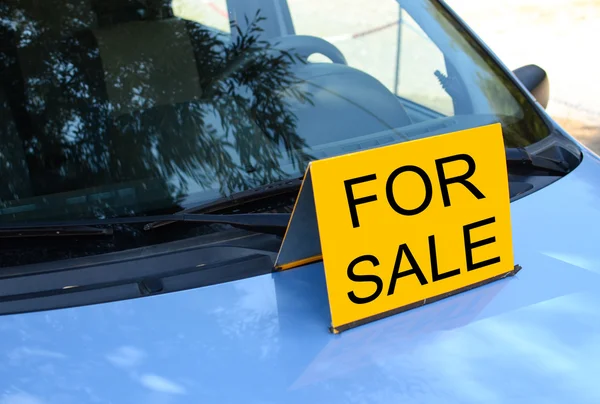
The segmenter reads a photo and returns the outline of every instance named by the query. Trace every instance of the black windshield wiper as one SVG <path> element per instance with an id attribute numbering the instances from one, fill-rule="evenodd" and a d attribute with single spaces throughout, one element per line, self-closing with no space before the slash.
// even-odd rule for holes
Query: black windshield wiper
<path id="1" fill-rule="evenodd" d="M 181 222 L 190 222 L 204 224 L 227 224 L 234 227 L 260 233 L 273 234 L 281 236 L 285 234 L 291 214 L 287 213 L 210 214 L 193 212 L 213 212 L 233 208 L 248 203 L 298 192 L 302 183 L 303 178 L 299 177 L 274 183 L 244 191 L 200 205 L 185 209 L 177 213 L 168 215 L 122 217 L 106 219 L 85 219 L 70 221 L 42 222 L 17 222 L 0 224 L 0 238 L 36 237 L 85 236 L 95 236 L 112 235 L 114 231 L 110 228 L 94 227 L 127 224 L 144 224 L 144 230 L 149 230 L 172 223 Z M 506 148 L 506 158 L 508 169 L 531 170 L 538 170 L 558 175 L 563 175 L 570 172 L 568 164 L 564 162 L 546 157 L 530 154 L 525 148 Z"/>
<path id="2" fill-rule="evenodd" d="M 73 227 L 67 226 L 68 227 L 62 226 L 48 227 L 44 226 L 35 228 L 12 228 L 0 227 L 0 238 L 41 237 L 79 236 L 106 236 L 114 234 L 112 228 L 103 228 L 78 225 Z"/>
<path id="3" fill-rule="evenodd" d="M 40 221 L 30 222 L 17 222 L 0 224 L 0 234 L 4 237 L 63 236 L 86 235 L 111 235 L 113 230 L 89 226 L 104 226 L 128 224 L 146 224 L 145 230 L 149 223 L 161 221 L 178 222 L 190 222 L 206 224 L 225 224 L 254 232 L 284 236 L 291 214 L 283 213 L 251 213 L 249 214 L 232 214 L 228 215 L 206 214 L 180 214 L 149 216 L 120 217 L 107 219 L 85 219 L 69 221 L 44 222 Z"/>
<path id="4" fill-rule="evenodd" d="M 507 166 L 509 170 L 513 169 L 522 170 L 538 170 L 561 176 L 570 172 L 569 165 L 565 162 L 558 160 L 552 159 L 548 157 L 530 154 L 525 148 L 506 148 L 506 156 Z"/>

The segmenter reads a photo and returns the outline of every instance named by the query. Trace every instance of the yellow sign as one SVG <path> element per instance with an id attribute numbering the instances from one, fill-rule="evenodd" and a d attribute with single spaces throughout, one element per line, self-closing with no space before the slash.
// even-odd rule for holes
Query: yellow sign
<path id="1" fill-rule="evenodd" d="M 303 188 L 311 185 L 330 306 L 332 327 L 335 332 L 445 297 L 514 273 L 514 264 L 511 231 L 509 191 L 504 144 L 500 124 L 486 126 L 311 162 Z"/>

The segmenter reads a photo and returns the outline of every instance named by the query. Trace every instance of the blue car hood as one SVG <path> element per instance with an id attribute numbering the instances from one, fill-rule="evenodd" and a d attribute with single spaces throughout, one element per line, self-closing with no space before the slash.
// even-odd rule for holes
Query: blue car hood
<path id="1" fill-rule="evenodd" d="M 580 166 L 565 178 L 511 204 L 516 262 L 523 267 L 516 277 L 499 281 L 445 300 L 335 335 L 328 333 L 328 313 L 322 264 L 316 264 L 290 271 L 166 295 L 70 309 L 0 317 L 0 403 L 281 403 L 532 403 L 600 403 L 600 244 L 600 160 L 587 151 Z"/>

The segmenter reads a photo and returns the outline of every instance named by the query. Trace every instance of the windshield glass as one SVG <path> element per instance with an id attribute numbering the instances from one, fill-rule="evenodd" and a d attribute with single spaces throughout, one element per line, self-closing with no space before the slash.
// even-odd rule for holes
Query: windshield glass
<path id="1" fill-rule="evenodd" d="M 503 123 L 506 146 L 525 146 L 548 136 L 548 129 L 528 101 L 473 39 L 433 0 L 374 1 L 258 0 L 15 0 L 0 3 L 0 174 L 0 221 L 96 218 L 170 212 L 250 188 L 301 175 L 310 160 L 495 122 Z"/>

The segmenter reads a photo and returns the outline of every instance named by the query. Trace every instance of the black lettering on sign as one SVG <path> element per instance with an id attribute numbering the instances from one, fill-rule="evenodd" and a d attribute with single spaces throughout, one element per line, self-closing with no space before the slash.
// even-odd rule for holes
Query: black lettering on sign
<path id="1" fill-rule="evenodd" d="M 430 261 L 432 273 L 432 281 L 435 282 L 454 276 L 459 275 L 460 273 L 460 268 L 455 269 L 441 274 L 439 273 L 436 248 L 435 239 L 434 235 L 430 235 L 429 239 Z"/>
<path id="2" fill-rule="evenodd" d="M 473 263 L 472 249 L 480 247 L 496 242 L 496 237 L 491 237 L 478 241 L 472 242 L 471 239 L 470 231 L 476 228 L 485 226 L 490 224 L 495 223 L 495 217 L 491 217 L 486 219 L 463 226 L 464 243 L 466 259 L 466 265 L 467 271 L 478 269 L 487 266 L 501 262 L 500 257 L 495 257 L 477 263 Z"/>
<path id="3" fill-rule="evenodd" d="M 355 185 L 366 182 L 376 180 L 376 174 L 371 174 L 365 176 L 359 177 L 344 181 L 345 189 L 350 213 L 352 222 L 354 228 L 359 227 L 359 222 L 357 212 L 357 205 L 375 201 L 377 200 L 377 195 L 371 195 L 364 197 L 356 199 L 354 197 L 352 186 Z"/>
<path id="4" fill-rule="evenodd" d="M 364 304 L 369 303 L 376 299 L 381 293 L 383 289 L 383 282 L 381 278 L 374 274 L 366 275 L 359 275 L 354 273 L 354 269 L 356 265 L 362 262 L 370 262 L 375 267 L 379 265 L 379 261 L 374 255 L 363 255 L 353 260 L 349 265 L 347 271 L 347 275 L 349 279 L 355 282 L 372 282 L 376 284 L 376 290 L 372 295 L 365 297 L 357 297 L 353 290 L 348 292 L 348 296 L 351 301 L 356 304 Z"/>
<path id="5" fill-rule="evenodd" d="M 406 243 L 399 246 L 393 270 L 387 295 L 391 295 L 395 292 L 396 281 L 400 278 L 405 277 L 411 275 L 416 275 L 421 285 L 424 285 L 428 283 L 425 277 L 412 253 Z M 402 257 L 405 253 L 407 258 L 412 268 L 399 273 Z"/>
<path id="6" fill-rule="evenodd" d="M 476 164 L 473 158 L 466 154 L 458 154 L 456 155 L 447 157 L 436 160 L 436 165 L 444 206 L 447 207 L 451 205 L 448 189 L 448 185 L 455 183 L 459 183 L 469 190 L 477 199 L 484 199 L 485 197 L 481 191 L 470 182 L 468 180 L 475 172 L 476 168 Z M 467 173 L 451 178 L 446 178 L 444 170 L 444 164 L 457 161 L 465 161 L 468 165 Z"/>
<path id="7" fill-rule="evenodd" d="M 386 185 L 386 191 L 388 202 L 392 208 L 401 215 L 410 216 L 416 215 L 424 211 L 429 205 L 431 203 L 433 190 L 431 181 L 425 171 L 417 166 L 407 165 L 398 168 L 392 172 L 388 178 Z M 398 205 L 393 192 L 393 188 L 394 182 L 399 175 L 405 172 L 409 172 L 410 171 L 415 173 L 420 176 L 424 184 L 425 190 L 425 195 L 424 200 L 421 205 L 414 209 L 405 209 Z"/>

